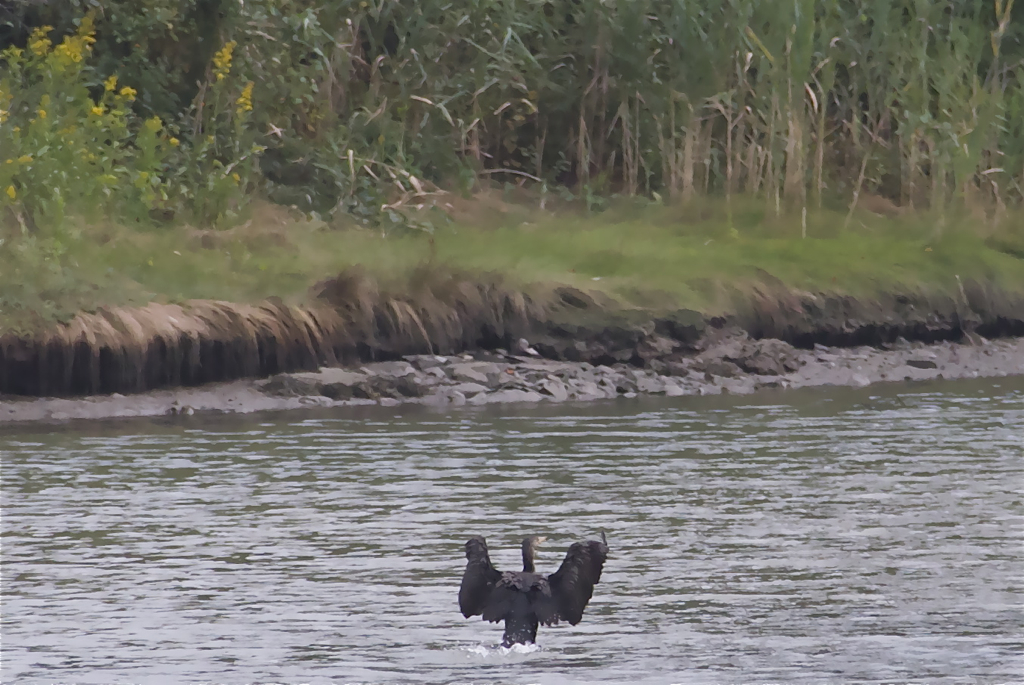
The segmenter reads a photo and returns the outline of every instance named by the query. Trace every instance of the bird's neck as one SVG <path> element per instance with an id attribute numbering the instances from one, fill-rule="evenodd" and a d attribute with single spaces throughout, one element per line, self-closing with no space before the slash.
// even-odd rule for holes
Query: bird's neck
<path id="1" fill-rule="evenodd" d="M 524 550 L 523 555 L 523 572 L 531 573 L 535 572 L 535 568 L 533 556 L 531 552 L 527 550 Z"/>

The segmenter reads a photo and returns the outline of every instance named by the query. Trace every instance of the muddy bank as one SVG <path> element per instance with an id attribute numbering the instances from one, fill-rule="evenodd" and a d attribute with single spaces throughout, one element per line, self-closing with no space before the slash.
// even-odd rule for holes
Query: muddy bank
<path id="1" fill-rule="evenodd" d="M 711 317 L 692 310 L 652 311 L 625 308 L 602 295 L 564 286 L 511 287 L 492 275 L 469 277 L 424 270 L 410 275 L 399 289 L 389 291 L 356 270 L 318 284 L 308 304 L 299 306 L 271 300 L 257 306 L 205 301 L 103 310 L 81 314 L 69 323 L 33 336 L 0 335 L 0 396 L 78 396 L 140 393 L 162 388 L 187 387 L 332 367 L 350 367 L 386 362 L 425 363 L 406 359 L 419 356 L 496 355 L 521 365 L 507 350 L 517 351 L 518 340 L 527 339 L 535 356 L 557 362 L 584 363 L 594 367 L 629 366 L 624 372 L 679 378 L 675 369 L 742 335 L 810 351 L 820 344 L 831 347 L 884 346 L 903 340 L 926 343 L 1024 336 L 1024 296 L 979 283 L 963 283 L 954 295 L 924 292 L 867 299 L 793 291 L 768 286 L 733 294 L 732 314 Z M 776 375 L 795 371 L 777 360 L 795 354 L 766 343 L 758 363 Z"/>
<path id="2" fill-rule="evenodd" d="M 781 340 L 755 340 L 736 328 L 701 341 L 701 349 L 691 356 L 642 368 L 621 362 L 608 365 L 543 359 L 527 344 L 519 355 L 500 350 L 454 355 L 411 355 L 398 360 L 275 375 L 269 378 L 151 392 L 132 396 L 117 394 L 77 399 L 0 398 L 0 422 L 194 414 L 201 412 L 244 413 L 312 407 L 391 406 L 412 403 L 442 408 L 516 402 L 538 403 L 606 400 L 647 395 L 676 396 L 730 393 L 747 394 L 762 390 L 834 385 L 860 387 L 875 383 L 1024 375 L 1024 338 L 990 341 L 976 335 L 966 342 L 912 343 L 902 339 L 880 347 L 837 348 L 817 345 L 811 349 L 799 349 Z"/>

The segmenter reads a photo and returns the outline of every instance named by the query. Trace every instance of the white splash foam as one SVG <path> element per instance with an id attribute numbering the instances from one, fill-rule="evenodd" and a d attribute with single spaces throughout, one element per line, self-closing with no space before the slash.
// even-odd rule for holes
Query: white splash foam
<path id="1" fill-rule="evenodd" d="M 506 647 L 499 645 L 478 644 L 469 646 L 464 645 L 456 648 L 458 650 L 479 658 L 490 659 L 508 657 L 514 657 L 517 655 L 522 655 L 531 654 L 542 649 L 536 644 L 516 644 L 506 648 Z"/>

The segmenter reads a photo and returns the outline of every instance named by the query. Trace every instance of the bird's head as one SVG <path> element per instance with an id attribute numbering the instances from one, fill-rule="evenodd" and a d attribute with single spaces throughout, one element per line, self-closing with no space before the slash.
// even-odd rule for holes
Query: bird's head
<path id="1" fill-rule="evenodd" d="M 546 537 L 534 535 L 526 537 L 523 541 L 522 550 L 524 568 L 524 572 L 534 572 L 535 568 L 534 563 L 536 550 L 540 543 L 546 540 Z"/>
<path id="2" fill-rule="evenodd" d="M 523 542 L 523 548 L 526 549 L 528 548 L 534 551 L 544 542 L 547 540 L 546 536 L 532 535 L 525 538 Z"/>

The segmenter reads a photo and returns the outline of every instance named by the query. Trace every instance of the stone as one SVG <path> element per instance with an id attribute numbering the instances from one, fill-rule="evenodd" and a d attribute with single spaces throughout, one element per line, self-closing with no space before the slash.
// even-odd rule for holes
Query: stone
<path id="1" fill-rule="evenodd" d="M 683 377 L 687 376 L 690 372 L 691 368 L 690 364 L 683 362 L 673 361 L 675 362 L 669 362 L 665 364 L 665 369 L 662 373 L 665 375 Z"/>
<path id="2" fill-rule="evenodd" d="M 543 381 L 538 385 L 541 392 L 548 395 L 555 401 L 564 401 L 568 399 L 569 393 L 565 383 L 557 379 L 552 378 Z"/>
<path id="3" fill-rule="evenodd" d="M 337 383 L 354 384 L 367 379 L 366 374 L 346 369 L 334 367 L 323 367 L 314 373 L 322 383 Z M 292 374 L 296 376 L 302 374 Z"/>
<path id="4" fill-rule="evenodd" d="M 474 382 L 493 387 L 499 383 L 502 376 L 510 365 L 490 362 L 464 362 L 454 364 L 447 370 L 452 379 L 465 382 Z"/>
<path id="5" fill-rule="evenodd" d="M 638 393 L 651 394 L 662 394 L 666 392 L 666 384 L 658 378 L 643 377 L 636 380 L 636 388 Z"/>
<path id="6" fill-rule="evenodd" d="M 669 379 L 665 380 L 665 394 L 669 397 L 676 397 L 688 394 L 683 385 L 674 379 Z"/>
<path id="7" fill-rule="evenodd" d="M 463 364 L 455 364 L 450 370 L 450 377 L 456 381 L 478 383 L 486 386 L 489 382 L 487 375 L 476 370 L 471 365 Z"/>
<path id="8" fill-rule="evenodd" d="M 459 392 L 468 398 L 488 391 L 489 388 L 481 384 L 469 382 L 464 382 L 451 387 L 450 390 L 454 392 Z"/>
<path id="9" fill-rule="evenodd" d="M 400 377 L 409 375 L 415 373 L 416 369 L 408 361 L 393 361 L 389 362 L 377 362 L 364 365 L 361 369 L 364 373 L 377 376 L 385 376 Z"/>
<path id="10" fill-rule="evenodd" d="M 920 369 L 936 369 L 938 365 L 936 362 L 930 359 L 921 359 L 916 358 L 912 359 L 908 359 L 906 362 L 907 365 Z"/>
<path id="11" fill-rule="evenodd" d="M 503 389 L 491 394 L 481 394 L 474 397 L 469 401 L 472 404 L 484 404 L 514 402 L 540 402 L 544 400 L 544 396 L 536 392 L 526 390 L 512 389 Z"/>
<path id="12" fill-rule="evenodd" d="M 446 357 L 435 355 L 410 355 L 403 358 L 417 369 L 421 371 L 425 371 L 442 366 L 448 362 Z"/>
<path id="13" fill-rule="evenodd" d="M 315 395 L 320 395 L 322 384 L 319 374 L 312 372 L 305 373 L 285 374 L 278 374 L 264 381 L 257 383 L 256 387 L 261 391 L 267 394 L 283 397 L 297 397 Z"/>
<path id="14" fill-rule="evenodd" d="M 728 378 L 735 377 L 741 373 L 741 369 L 735 363 L 720 359 L 706 361 L 700 365 L 702 370 L 711 375 Z"/>

